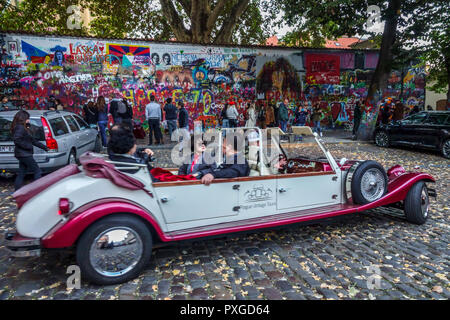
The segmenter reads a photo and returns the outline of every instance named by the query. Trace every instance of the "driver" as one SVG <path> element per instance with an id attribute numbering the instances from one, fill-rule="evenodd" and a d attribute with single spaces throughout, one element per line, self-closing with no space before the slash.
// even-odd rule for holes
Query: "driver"
<path id="1" fill-rule="evenodd" d="M 154 153 L 151 149 L 145 148 L 137 148 L 135 137 L 131 131 L 121 126 L 115 126 L 113 130 L 111 130 L 110 135 L 110 139 L 108 143 L 108 148 L 109 160 L 117 162 L 133 163 L 142 164 L 147 164 L 149 160 L 150 160 Z M 139 169 L 132 169 L 130 170 L 122 170 L 131 173 L 136 173 Z M 116 167 L 120 168 L 120 165 L 116 165 Z"/>
<path id="2" fill-rule="evenodd" d="M 248 160 L 250 168 L 250 176 L 261 176 L 282 174 L 286 173 L 287 165 L 286 167 L 287 162 L 286 157 L 280 152 L 271 162 L 264 153 L 263 156 L 264 162 L 260 169 L 260 142 L 259 135 L 256 130 L 252 130 L 248 135 L 247 139 L 249 144 L 246 156 Z"/>

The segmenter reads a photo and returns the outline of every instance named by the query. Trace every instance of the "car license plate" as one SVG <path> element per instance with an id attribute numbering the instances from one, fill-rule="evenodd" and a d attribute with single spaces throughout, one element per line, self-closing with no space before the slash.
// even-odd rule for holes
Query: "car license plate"
<path id="1" fill-rule="evenodd" d="M 14 151 L 14 146 L 0 146 L 0 152 L 3 153 L 13 153 Z"/>

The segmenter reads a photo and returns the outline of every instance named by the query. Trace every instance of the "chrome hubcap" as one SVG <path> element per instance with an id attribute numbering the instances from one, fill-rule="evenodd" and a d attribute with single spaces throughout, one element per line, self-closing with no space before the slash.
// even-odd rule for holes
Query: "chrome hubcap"
<path id="1" fill-rule="evenodd" d="M 69 157 L 69 164 L 76 164 L 76 158 L 74 154 L 71 154 Z"/>
<path id="2" fill-rule="evenodd" d="M 429 209 L 429 198 L 428 193 L 426 188 L 423 188 L 421 194 L 421 207 L 424 218 L 427 218 Z"/>
<path id="3" fill-rule="evenodd" d="M 365 172 L 362 178 L 361 183 L 361 192 L 365 199 L 370 202 L 374 201 L 382 197 L 385 189 L 385 182 L 383 174 L 378 169 L 374 168 Z"/>
<path id="4" fill-rule="evenodd" d="M 387 146 L 388 142 L 388 138 L 386 134 L 383 132 L 381 132 L 376 135 L 376 144 L 380 146 Z"/>
<path id="5" fill-rule="evenodd" d="M 443 148 L 443 153 L 445 157 L 450 157 L 450 140 L 449 140 L 445 142 Z"/>
<path id="6" fill-rule="evenodd" d="M 90 247 L 89 259 L 92 266 L 101 275 L 109 277 L 118 277 L 132 270 L 140 260 L 143 254 L 143 244 L 141 239 L 135 231 L 127 227 L 116 227 L 107 230 L 98 235 Z"/>

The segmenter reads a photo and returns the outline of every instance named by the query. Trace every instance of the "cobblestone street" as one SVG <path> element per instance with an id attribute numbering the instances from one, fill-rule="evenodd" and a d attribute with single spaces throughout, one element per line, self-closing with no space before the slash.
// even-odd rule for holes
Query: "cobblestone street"
<path id="1" fill-rule="evenodd" d="M 430 216 L 426 224 L 419 226 L 405 222 L 401 210 L 382 208 L 310 225 L 296 225 L 273 230 L 177 243 L 155 249 L 149 266 L 136 280 L 117 286 L 95 286 L 82 281 L 81 289 L 66 290 L 67 267 L 76 263 L 74 252 L 45 251 L 40 258 L 24 259 L 10 258 L 4 246 L 3 234 L 6 230 L 14 228 L 16 209 L 10 194 L 13 190 L 13 179 L 0 178 L 0 299 L 223 299 L 301 299 L 450 299 L 449 274 L 450 266 L 449 253 L 450 235 L 449 230 L 450 162 L 436 153 L 394 148 L 385 150 L 366 143 L 328 144 L 333 155 L 338 158 L 358 159 L 379 161 L 386 169 L 396 164 L 401 164 L 408 170 L 414 170 L 414 166 L 420 166 L 420 170 L 431 173 L 436 179 L 437 201 L 432 200 Z M 168 161 L 169 149 L 156 150 L 158 165 L 166 167 L 174 166 Z"/>

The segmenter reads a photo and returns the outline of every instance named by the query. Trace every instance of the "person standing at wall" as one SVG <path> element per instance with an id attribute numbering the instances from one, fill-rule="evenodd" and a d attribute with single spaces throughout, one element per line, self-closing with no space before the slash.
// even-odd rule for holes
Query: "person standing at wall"
<path id="1" fill-rule="evenodd" d="M 172 100 L 173 99 L 169 98 L 166 101 L 166 105 L 164 106 L 165 116 L 165 120 L 166 118 L 168 128 L 170 141 L 172 141 L 172 134 L 177 128 L 177 109 L 173 103 L 172 105 Z"/>
<path id="2" fill-rule="evenodd" d="M 14 107 L 10 101 L 8 101 L 8 97 L 4 95 L 1 96 L 0 105 L 0 111 L 15 110 L 16 108 Z"/>
<path id="3" fill-rule="evenodd" d="M 181 100 L 178 104 L 178 109 L 179 107 L 178 114 L 178 120 L 179 128 L 187 130 L 189 133 L 189 115 L 187 110 L 185 109 L 184 104 Z"/>
<path id="4" fill-rule="evenodd" d="M 229 104 L 225 103 L 224 107 L 221 112 L 222 128 L 229 128 L 229 120 L 227 116 L 228 105 Z"/>
<path id="5" fill-rule="evenodd" d="M 266 123 L 266 127 L 270 127 L 274 126 L 275 119 L 274 116 L 274 109 L 272 105 L 270 103 L 266 105 L 265 111 L 266 117 L 265 121 Z"/>
<path id="6" fill-rule="evenodd" d="M 58 99 L 56 99 L 56 110 L 61 111 L 65 110 L 64 109 L 64 106 L 60 100 Z"/>
<path id="7" fill-rule="evenodd" d="M 259 125 L 261 129 L 265 129 L 266 127 L 266 109 L 264 105 L 260 105 L 259 108 L 258 115 L 258 119 Z"/>
<path id="8" fill-rule="evenodd" d="M 239 115 L 239 114 L 234 104 L 235 103 L 231 103 L 227 110 L 227 116 L 229 123 L 229 127 L 232 128 L 236 128 Z"/>
<path id="9" fill-rule="evenodd" d="M 381 116 L 381 124 L 386 125 L 389 123 L 390 113 L 390 109 L 388 105 L 386 104 L 384 104 L 380 106 L 381 110 L 380 112 Z"/>
<path id="10" fill-rule="evenodd" d="M 409 115 L 412 115 L 420 112 L 420 109 L 418 105 L 415 105 L 410 112 Z"/>
<path id="11" fill-rule="evenodd" d="M 256 112 L 254 104 L 247 103 L 247 116 L 246 127 L 255 127 L 256 125 Z"/>
<path id="12" fill-rule="evenodd" d="M 49 98 L 49 100 L 46 107 L 47 107 L 47 109 L 51 111 L 55 111 L 56 109 L 56 101 L 54 96 L 52 95 L 50 95 Z"/>
<path id="13" fill-rule="evenodd" d="M 16 191 L 22 187 L 24 178 L 27 172 L 32 172 L 35 180 L 39 179 L 41 176 L 41 171 L 33 156 L 33 145 L 48 152 L 48 147 L 39 142 L 32 134 L 30 130 L 31 126 L 30 119 L 30 114 L 24 110 L 20 110 L 14 117 L 11 127 L 11 132 L 15 147 L 14 152 L 14 156 L 19 160 L 19 171 L 17 174 L 14 186 Z"/>
<path id="14" fill-rule="evenodd" d="M 282 101 L 279 105 L 278 111 L 279 119 L 280 126 L 282 131 L 286 133 L 287 131 L 287 125 L 289 117 L 287 106 L 288 104 L 288 99 L 285 99 L 284 104 Z"/>
<path id="15" fill-rule="evenodd" d="M 281 104 L 274 101 L 272 104 L 274 119 L 274 127 L 278 127 L 280 126 L 279 109 L 279 105 Z"/>
<path id="16" fill-rule="evenodd" d="M 119 105 L 118 114 L 118 116 L 123 120 L 121 120 L 123 125 L 127 127 L 132 131 L 133 131 L 133 121 L 132 123 L 133 115 L 133 108 L 124 97 Z M 121 109 L 123 105 L 124 109 Z M 123 112 L 120 111 L 125 111 Z"/>
<path id="17" fill-rule="evenodd" d="M 97 125 L 98 119 L 98 111 L 96 107 L 95 106 L 93 101 L 89 101 L 83 108 L 84 114 L 84 120 L 90 125 Z"/>
<path id="18" fill-rule="evenodd" d="M 96 108 L 97 110 L 98 118 L 98 126 L 100 133 L 103 147 L 107 147 L 107 142 L 106 129 L 108 125 L 108 112 L 107 107 L 104 96 L 99 96 L 97 100 Z"/>
<path id="19" fill-rule="evenodd" d="M 362 116 L 362 111 L 360 106 L 360 102 L 358 101 L 355 106 L 354 108 L 353 123 L 353 133 L 352 131 L 353 136 L 353 140 L 356 140 L 357 136 L 357 134 L 360 124 Z"/>
<path id="20" fill-rule="evenodd" d="M 398 102 L 395 106 L 392 119 L 394 121 L 392 122 L 397 122 L 403 119 L 404 117 L 404 105 L 400 102 Z"/>
<path id="21" fill-rule="evenodd" d="M 323 135 L 321 127 L 321 120 L 323 119 L 323 115 L 324 116 L 322 111 L 318 105 L 316 105 L 313 110 L 312 117 L 312 122 L 313 120 L 315 130 L 322 136 Z"/>
<path id="22" fill-rule="evenodd" d="M 162 110 L 159 104 L 155 102 L 155 96 L 152 95 L 150 98 L 150 103 L 146 107 L 146 117 L 148 122 L 149 128 L 149 145 L 153 145 L 153 136 L 154 136 L 157 144 L 163 144 L 162 140 L 161 125 L 162 114 Z"/>
<path id="23" fill-rule="evenodd" d="M 306 124 L 308 114 L 303 106 L 299 106 L 296 112 L 295 117 L 295 125 L 298 126 L 305 126 Z"/>

